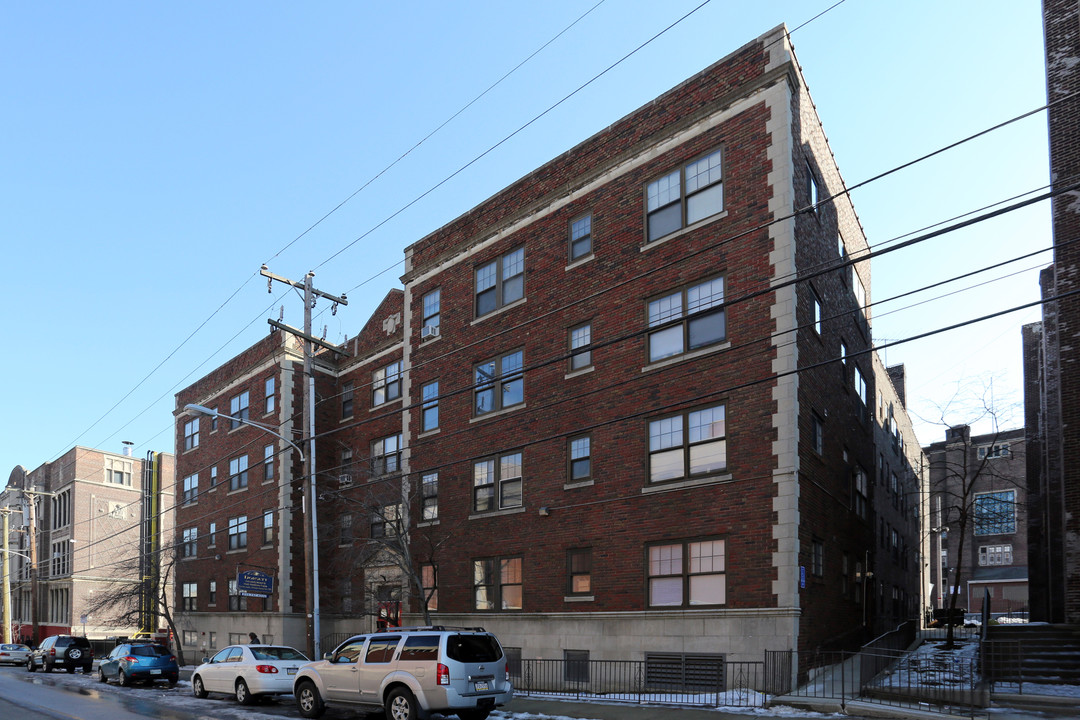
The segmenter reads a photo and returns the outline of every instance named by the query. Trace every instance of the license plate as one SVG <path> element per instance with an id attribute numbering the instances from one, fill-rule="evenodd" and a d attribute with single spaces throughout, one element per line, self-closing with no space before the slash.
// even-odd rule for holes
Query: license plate
<path id="1" fill-rule="evenodd" d="M 162 671 L 159 669 L 153 669 L 149 671 L 151 675 L 160 675 Z"/>
<path id="2" fill-rule="evenodd" d="M 485 692 L 489 691 L 489 684 L 486 682 L 475 682 L 475 691 L 480 692 Z"/>
<path id="3" fill-rule="evenodd" d="M 297 672 L 298 668 L 294 667 L 291 667 L 287 668 L 287 674 L 290 675 L 295 675 Z"/>

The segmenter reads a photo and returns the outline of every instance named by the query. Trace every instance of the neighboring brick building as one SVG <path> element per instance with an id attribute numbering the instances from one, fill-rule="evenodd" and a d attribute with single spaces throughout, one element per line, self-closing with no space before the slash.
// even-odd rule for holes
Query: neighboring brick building
<path id="1" fill-rule="evenodd" d="M 985 593 L 990 592 L 991 613 L 1028 611 L 1028 504 L 1026 470 L 1025 430 L 1021 428 L 973 437 L 967 425 L 948 428 L 945 440 L 924 447 L 929 463 L 931 554 L 931 581 L 934 587 L 933 608 L 948 607 L 960 573 L 960 591 L 956 606 L 975 612 L 980 610 Z"/>
<path id="2" fill-rule="evenodd" d="M 140 528 L 144 519 L 144 460 L 127 455 L 76 446 L 55 460 L 27 472 L 17 466 L 0 496 L 0 507 L 21 508 L 10 516 L 9 548 L 14 551 L 11 558 L 12 616 L 13 636 L 27 638 L 36 643 L 52 634 L 85 634 L 93 639 L 130 634 L 140 628 L 121 625 L 88 610 L 93 595 L 113 591 L 117 581 L 138 584 L 141 575 L 133 560 L 140 555 Z M 160 458 L 160 505 L 162 512 L 156 521 L 163 537 L 172 538 L 173 455 L 161 453 Z M 33 572 L 30 562 L 32 537 L 36 538 L 37 572 Z M 32 610 L 34 594 L 37 598 L 36 613 Z"/>
<path id="3" fill-rule="evenodd" d="M 1052 189 L 1063 192 L 1054 198 L 1051 205 L 1055 263 L 1040 276 L 1043 299 L 1062 298 L 1044 305 L 1042 322 L 1025 327 L 1024 340 L 1026 411 L 1030 445 L 1031 553 L 1034 560 L 1032 578 L 1032 620 L 1080 624 L 1080 527 L 1080 467 L 1071 461 L 1080 446 L 1080 346 L 1074 341 L 1080 332 L 1080 295 L 1072 294 L 1080 290 L 1080 216 L 1076 209 L 1077 189 L 1070 190 L 1080 179 L 1080 81 L 1080 6 L 1074 0 L 1043 0 L 1047 84 L 1049 153 Z"/>
<path id="4" fill-rule="evenodd" d="M 276 331 L 176 395 L 177 497 L 175 547 L 176 607 L 184 648 L 207 652 L 244 639 L 254 630 L 265 642 L 280 642 L 284 638 L 302 649 L 306 632 L 304 609 L 308 573 L 303 550 L 302 470 L 298 456 L 287 443 L 251 425 L 185 414 L 184 407 L 193 404 L 266 425 L 282 436 L 300 438 L 303 358 L 301 345 L 293 336 Z M 269 598 L 244 596 L 237 585 L 238 574 L 250 570 L 271 576 L 274 590 Z"/>
<path id="5" fill-rule="evenodd" d="M 903 409 L 902 373 L 894 381 L 870 352 L 869 263 L 866 244 L 783 26 L 753 41 L 407 248 L 403 291 L 391 291 L 357 337 L 318 357 L 316 419 L 323 641 L 382 622 L 417 621 L 424 602 L 437 623 L 487 626 L 515 653 L 538 658 L 642 659 L 653 654 L 759 660 L 763 651 L 852 645 L 918 609 L 918 531 L 913 500 L 920 494 L 919 451 Z M 273 425 L 287 434 L 299 410 L 296 357 L 279 351 L 280 339 L 259 344 L 178 395 L 177 409 L 190 402 L 221 408 L 244 389 L 255 403 L 263 377 L 277 376 L 282 394 Z M 218 632 L 275 632 L 296 645 L 297 590 L 265 607 L 230 615 L 220 605 L 185 616 L 195 639 L 214 623 Z M 193 559 L 181 565 L 177 584 L 224 577 L 248 561 L 298 575 L 295 536 L 270 545 L 260 562 L 252 549 L 219 560 L 199 539 Z M 223 466 L 249 436 L 241 427 L 228 447 L 204 439 L 178 459 L 178 478 L 214 464 Z M 875 434 L 889 437 L 888 467 L 904 479 L 903 490 L 877 489 Z M 300 515 L 288 468 L 279 468 L 280 514 Z M 228 513 L 179 508 L 178 533 L 215 517 L 220 524 Z M 884 512 L 898 533 L 886 551 L 876 548 L 877 517 Z M 229 499 L 249 517 L 261 511 L 250 486 Z M 888 424 L 873 411 L 878 385 L 894 411 Z M 185 417 L 177 417 L 178 448 L 183 446 Z"/>

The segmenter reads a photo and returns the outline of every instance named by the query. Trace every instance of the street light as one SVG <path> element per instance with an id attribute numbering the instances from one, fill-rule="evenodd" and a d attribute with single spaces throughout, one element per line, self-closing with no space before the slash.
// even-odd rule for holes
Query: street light
<path id="1" fill-rule="evenodd" d="M 300 455 L 301 461 L 305 461 L 305 456 L 300 446 L 275 430 L 271 426 L 264 424 L 222 413 L 214 409 L 195 404 L 186 404 L 184 411 L 185 414 L 196 416 L 206 416 L 215 419 L 220 418 L 226 418 L 232 421 L 252 426 L 261 429 L 266 432 L 275 436 L 292 446 Z"/>
<path id="2" fill-rule="evenodd" d="M 316 501 L 312 477 L 308 479 L 311 493 L 308 511 L 311 524 L 310 540 L 312 545 L 311 562 L 312 606 L 311 611 L 312 650 L 315 658 L 321 656 L 320 639 L 320 605 L 318 559 L 318 539 Z M 222 413 L 214 409 L 195 404 L 187 404 L 184 410 L 186 414 L 197 416 L 202 415 L 212 418 L 222 417 L 242 424 L 246 424 L 262 430 L 286 442 L 298 452 L 302 463 L 306 461 L 305 454 L 299 445 L 278 432 L 270 426 L 264 424 Z"/>

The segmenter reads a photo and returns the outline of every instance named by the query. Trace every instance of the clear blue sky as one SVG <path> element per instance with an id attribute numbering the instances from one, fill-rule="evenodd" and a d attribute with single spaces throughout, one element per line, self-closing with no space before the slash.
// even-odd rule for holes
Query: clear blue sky
<path id="1" fill-rule="evenodd" d="M 149 450 L 172 451 L 174 393 L 263 336 L 282 304 L 288 324 L 303 322 L 296 296 L 268 295 L 258 266 L 295 279 L 314 268 L 316 286 L 351 300 L 336 316 L 320 315 L 331 342 L 356 333 L 400 275 L 403 248 L 713 62 L 784 21 L 792 30 L 831 5 L 833 0 L 739 3 L 714 0 L 394 218 L 387 218 L 700 4 L 700 0 L 606 0 L 471 107 L 309 232 L 304 232 L 439 125 L 597 3 L 583 2 L 111 2 L 5 3 L 0 24 L 0 234 L 7 349 L 1 359 L 0 484 L 17 463 L 33 469 L 77 444 L 116 451 L 129 439 L 140 457 Z M 849 0 L 792 34 L 795 48 L 842 173 L 850 185 L 1045 103 L 1040 3 L 1003 0 L 975 2 Z M 858 191 L 852 197 L 868 237 L 875 244 L 1047 184 L 1046 115 L 1040 114 Z M 1040 317 L 1032 310 L 887 351 L 887 363 L 906 363 L 910 408 L 932 421 L 958 390 L 981 392 L 992 377 L 996 403 L 1017 410 L 1004 425 L 1021 425 L 1020 326 Z M 872 296 L 881 299 L 1050 244 L 1049 207 L 1044 204 L 874 260 Z M 875 338 L 900 338 L 1038 298 L 1037 269 L 1051 260 L 1047 254 L 984 277 L 1015 276 L 913 307 L 923 296 L 875 308 Z M 920 426 L 922 444 L 942 438 L 941 427 Z M 949 421 L 970 419 L 961 409 Z"/>

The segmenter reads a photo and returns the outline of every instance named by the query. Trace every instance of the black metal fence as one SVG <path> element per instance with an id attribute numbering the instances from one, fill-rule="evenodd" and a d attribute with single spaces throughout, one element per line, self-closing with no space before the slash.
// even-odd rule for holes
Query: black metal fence
<path id="1" fill-rule="evenodd" d="M 714 707 L 764 707 L 766 699 L 766 682 L 765 663 L 761 661 L 728 661 L 714 657 L 698 658 L 688 656 L 679 658 L 658 658 L 643 660 L 601 660 L 523 659 L 511 669 L 515 694 L 581 700 L 599 700 L 640 704 L 658 703 Z"/>

